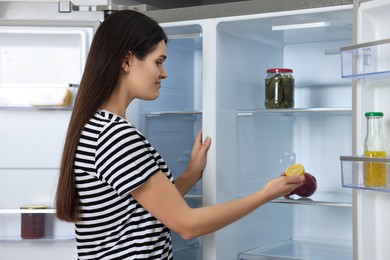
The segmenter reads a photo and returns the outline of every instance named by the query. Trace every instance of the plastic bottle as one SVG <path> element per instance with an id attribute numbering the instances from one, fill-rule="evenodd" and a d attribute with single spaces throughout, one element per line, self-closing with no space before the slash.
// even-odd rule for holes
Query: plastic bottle
<path id="1" fill-rule="evenodd" d="M 382 124 L 383 112 L 366 112 L 365 115 L 367 119 L 367 132 L 364 145 L 364 157 L 386 157 L 386 149 L 385 140 L 383 136 L 382 128 Z M 364 165 L 364 185 L 368 187 L 382 187 L 386 186 L 386 164 L 379 162 L 365 162 Z"/>

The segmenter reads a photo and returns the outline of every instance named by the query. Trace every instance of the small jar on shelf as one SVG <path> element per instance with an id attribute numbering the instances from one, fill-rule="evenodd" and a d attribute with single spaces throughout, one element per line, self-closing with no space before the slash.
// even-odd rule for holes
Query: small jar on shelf
<path id="1" fill-rule="evenodd" d="M 45 214 L 36 212 L 38 213 L 32 212 L 43 209 L 48 209 L 48 206 L 44 205 L 25 205 L 20 207 L 20 209 L 30 211 L 27 213 L 21 213 L 21 237 L 24 239 L 36 239 L 43 238 L 45 235 Z"/>

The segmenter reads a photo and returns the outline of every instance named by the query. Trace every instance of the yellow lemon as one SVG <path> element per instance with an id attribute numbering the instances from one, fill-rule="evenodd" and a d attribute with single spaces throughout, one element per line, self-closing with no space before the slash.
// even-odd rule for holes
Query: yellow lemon
<path id="1" fill-rule="evenodd" d="M 305 171 L 305 169 L 303 165 L 298 163 L 296 163 L 291 165 L 285 170 L 285 174 L 286 176 L 299 175 L 304 175 Z"/>

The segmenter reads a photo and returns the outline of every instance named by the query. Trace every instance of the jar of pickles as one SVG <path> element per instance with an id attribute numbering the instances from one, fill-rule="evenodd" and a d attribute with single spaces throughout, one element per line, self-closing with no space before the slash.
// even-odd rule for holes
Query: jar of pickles
<path id="1" fill-rule="evenodd" d="M 278 108 L 294 108 L 294 79 L 292 74 L 293 70 L 286 68 L 273 68 L 267 70 L 267 76 L 265 80 L 265 108 L 269 109 Z"/>

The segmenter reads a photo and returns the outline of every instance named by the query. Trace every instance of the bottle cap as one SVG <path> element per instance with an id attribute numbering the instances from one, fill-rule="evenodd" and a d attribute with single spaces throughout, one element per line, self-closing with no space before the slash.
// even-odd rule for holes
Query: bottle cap
<path id="1" fill-rule="evenodd" d="M 382 117 L 384 115 L 383 112 L 366 112 L 365 115 L 367 117 L 375 116 L 378 117 Z"/>

